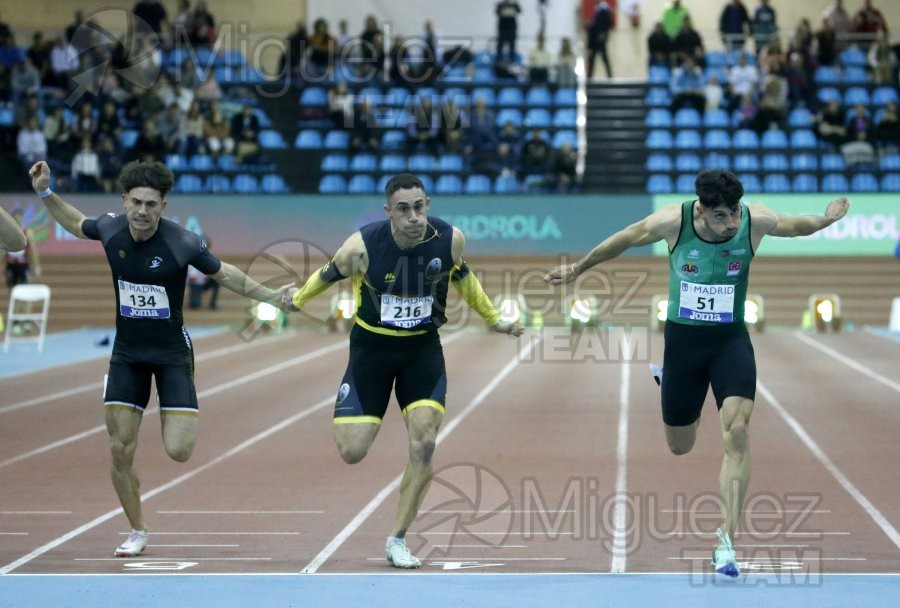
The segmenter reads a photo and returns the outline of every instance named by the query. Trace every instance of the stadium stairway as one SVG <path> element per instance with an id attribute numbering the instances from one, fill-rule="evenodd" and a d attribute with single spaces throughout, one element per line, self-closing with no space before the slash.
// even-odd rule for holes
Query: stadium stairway
<path id="1" fill-rule="evenodd" d="M 587 116 L 586 120 L 587 148 L 583 186 L 584 192 L 623 193 L 643 193 L 646 189 L 647 174 L 645 167 L 647 153 L 644 144 L 648 132 L 644 124 L 647 83 L 617 83 L 590 83 L 587 89 Z"/>

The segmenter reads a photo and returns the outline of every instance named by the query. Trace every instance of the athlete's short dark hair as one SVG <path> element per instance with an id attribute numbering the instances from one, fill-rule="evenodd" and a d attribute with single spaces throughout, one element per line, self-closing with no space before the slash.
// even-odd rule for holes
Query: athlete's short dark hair
<path id="1" fill-rule="evenodd" d="M 157 161 L 132 161 L 124 166 L 119 175 L 119 183 L 124 192 L 128 192 L 134 188 L 146 187 L 158 190 L 163 199 L 174 186 L 174 177 L 172 172 L 164 163 Z"/>
<path id="2" fill-rule="evenodd" d="M 708 169 L 700 172 L 695 181 L 695 188 L 700 204 L 710 208 L 724 205 L 733 208 L 739 205 L 744 193 L 744 189 L 739 179 L 731 172 L 719 169 Z"/>
<path id="3" fill-rule="evenodd" d="M 409 189 L 418 188 L 425 192 L 424 185 L 420 178 L 413 174 L 409 173 L 402 173 L 394 176 L 388 181 L 385 187 L 385 194 L 388 200 L 396 191 L 403 189 Z"/>

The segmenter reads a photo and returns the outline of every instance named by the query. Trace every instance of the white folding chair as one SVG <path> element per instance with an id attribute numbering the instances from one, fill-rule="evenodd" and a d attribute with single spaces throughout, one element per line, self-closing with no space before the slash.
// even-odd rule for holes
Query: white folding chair
<path id="1" fill-rule="evenodd" d="M 43 284 L 22 284 L 14 286 L 11 292 L 4 343 L 4 352 L 8 352 L 11 342 L 37 342 L 39 352 L 43 351 L 51 295 L 50 286 Z M 37 327 L 37 332 L 31 332 L 26 335 L 13 335 L 13 328 L 20 322 L 31 322 Z M 36 302 L 41 302 L 41 307 L 39 311 L 33 310 Z"/>

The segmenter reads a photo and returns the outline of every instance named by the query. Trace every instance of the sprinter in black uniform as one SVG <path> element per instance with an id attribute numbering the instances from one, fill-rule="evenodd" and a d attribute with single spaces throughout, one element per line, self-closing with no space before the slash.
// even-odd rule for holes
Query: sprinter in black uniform
<path id="1" fill-rule="evenodd" d="M 192 265 L 237 293 L 258 300 L 279 304 L 285 300 L 284 292 L 261 286 L 231 264 L 223 263 L 210 252 L 202 238 L 161 217 L 174 178 L 170 170 L 160 162 L 133 162 L 125 166 L 120 174 L 125 214 L 107 214 L 91 220 L 50 190 L 50 168 L 41 160 L 30 171 L 33 187 L 61 227 L 77 237 L 101 241 L 109 261 L 116 298 L 116 336 L 104 390 L 104 400 L 112 457 L 112 481 L 133 532 L 115 551 L 117 557 L 132 557 L 143 552 L 148 535 L 141 508 L 138 477 L 133 465 L 142 415 L 151 395 L 151 377 L 155 377 L 165 449 L 169 456 L 180 463 L 189 459 L 196 442 L 198 427 L 198 404 L 193 378 L 194 355 L 191 340 L 183 325 L 182 306 L 188 265 Z"/>
<path id="2" fill-rule="evenodd" d="M 356 299 L 356 323 L 351 331 L 349 363 L 338 392 L 334 413 L 334 436 L 342 459 L 350 465 L 362 461 L 377 435 L 393 388 L 408 428 L 410 457 L 400 488 L 400 498 L 394 526 L 385 546 L 386 560 L 398 568 L 418 568 L 421 564 L 405 545 L 405 537 L 432 477 L 432 459 L 437 433 L 443 417 L 447 382 L 438 329 L 446 320 L 445 311 L 448 286 L 452 284 L 467 303 L 497 332 L 519 336 L 524 332 L 520 325 L 504 321 L 462 259 L 465 239 L 460 231 L 440 219 L 427 216 L 429 202 L 420 179 L 410 173 L 395 176 L 387 183 L 385 210 L 389 219 L 366 225 L 343 243 L 331 262 L 312 275 L 300 290 L 292 290 L 291 303 L 298 311 L 308 300 L 342 278 L 352 277 Z"/>

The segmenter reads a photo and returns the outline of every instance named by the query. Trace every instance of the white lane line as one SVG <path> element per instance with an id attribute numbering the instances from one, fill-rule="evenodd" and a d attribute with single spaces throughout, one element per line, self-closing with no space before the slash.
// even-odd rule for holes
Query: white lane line
<path id="1" fill-rule="evenodd" d="M 26 536 L 30 534 L 26 532 L 0 532 L 0 536 Z"/>
<path id="2" fill-rule="evenodd" d="M 189 536 L 198 535 L 209 536 L 213 535 L 230 536 L 266 536 L 271 535 L 275 536 L 290 535 L 300 535 L 303 533 L 297 531 L 287 532 L 238 532 L 230 531 L 226 532 L 222 531 L 218 532 L 202 531 L 166 532 L 159 532 L 155 530 L 151 532 L 151 536 Z M 119 534 L 123 536 L 129 535 L 129 532 L 120 532 Z"/>
<path id="3" fill-rule="evenodd" d="M 156 514 L 175 515 L 260 515 L 281 514 L 295 515 L 293 514 L 324 514 L 323 510 L 157 510 Z"/>
<path id="4" fill-rule="evenodd" d="M 780 509 L 778 510 L 748 510 L 743 512 L 748 515 L 776 515 L 780 514 L 799 513 L 805 514 L 810 513 L 826 514 L 831 513 L 831 509 L 813 509 L 809 510 L 803 509 Z M 716 510 L 702 509 L 698 510 L 692 509 L 660 509 L 659 513 L 691 513 L 700 514 L 721 515 L 721 510 Z"/>
<path id="5" fill-rule="evenodd" d="M 200 474 L 276 433 L 334 403 L 334 397 L 331 396 L 300 412 L 257 434 L 210 461 L 172 480 L 149 491 L 141 496 L 142 501 L 146 501 L 156 495 L 166 491 Z M 118 508 L 104 514 L 77 528 L 45 544 L 22 557 L 0 568 L 0 575 L 7 574 L 53 549 L 122 513 L 122 509 Z"/>
<path id="6" fill-rule="evenodd" d="M 528 545 L 515 545 L 505 544 L 501 546 L 474 544 L 432 544 L 431 546 L 435 548 L 456 549 L 464 548 L 473 549 L 489 549 L 494 550 L 516 548 L 528 548 Z"/>
<path id="7" fill-rule="evenodd" d="M 900 550 L 900 535 L 894 527 L 875 506 L 841 471 L 827 456 L 824 452 L 794 417 L 790 415 L 782 405 L 774 396 L 761 382 L 757 382 L 758 390 L 819 461 L 857 503 L 882 530 L 895 546 Z"/>
<path id="8" fill-rule="evenodd" d="M 396 490 L 403 476 L 399 474 L 373 498 L 338 534 L 300 572 L 307 574 L 315 573 L 385 500 Z M 440 431 L 435 444 L 440 445 L 470 413 L 474 411 L 501 382 L 518 366 L 520 361 L 527 359 L 532 349 L 543 339 L 539 335 L 536 340 L 525 339 L 525 345 L 472 400 L 465 408 Z M 452 339 L 463 334 L 457 333 L 449 338 Z"/>
<path id="9" fill-rule="evenodd" d="M 131 559 L 115 558 L 73 558 L 73 561 L 95 562 L 99 561 L 103 562 L 108 561 L 127 563 L 136 561 L 141 563 L 152 562 L 189 561 L 271 561 L 273 557 L 155 557 L 151 558 L 138 556 L 139 557 Z"/>
<path id="10" fill-rule="evenodd" d="M 25 515 L 29 516 L 36 515 L 68 515 L 74 513 L 71 511 L 30 511 L 26 510 L 20 511 L 13 511 L 0 511 L 0 515 Z"/>
<path id="11" fill-rule="evenodd" d="M 800 341 L 822 352 L 869 378 L 890 388 L 896 392 L 900 393 L 900 383 L 894 381 L 877 373 L 856 361 L 845 356 L 834 349 L 815 340 L 798 331 L 794 333 L 795 337 Z"/>
<path id="12" fill-rule="evenodd" d="M 611 573 L 624 573 L 626 569 L 628 546 L 627 534 L 628 530 L 627 519 L 628 507 L 627 484 L 627 464 L 630 388 L 631 364 L 627 361 L 621 366 L 619 417 L 617 436 L 617 472 L 615 488 L 615 503 L 613 515 L 614 533 L 612 547 Z M 627 337 L 623 337 L 622 352 L 628 353 L 632 351 L 627 342 Z"/>
<path id="13" fill-rule="evenodd" d="M 341 341 L 270 367 L 245 375 L 223 384 L 198 392 L 197 397 L 201 399 L 236 387 L 241 385 L 307 362 L 334 351 L 346 348 L 346 343 Z M 80 440 L 95 434 L 107 431 L 105 425 L 99 425 L 86 431 L 68 437 L 19 455 L 5 461 L 0 462 L 0 469 L 32 457 Z M 158 413 L 158 409 L 154 408 L 145 413 L 145 416 Z"/>
<path id="14" fill-rule="evenodd" d="M 151 543 L 146 546 L 155 548 L 168 547 L 166 548 L 179 547 L 183 548 L 186 547 L 191 547 L 195 548 L 200 547 L 204 548 L 219 547 L 230 547 L 235 548 L 240 547 L 240 544 L 163 544 Z"/>
<path id="15" fill-rule="evenodd" d="M 102 390 L 103 382 L 95 382 L 47 395 L 30 399 L 0 407 L 1 414 L 61 399 L 93 390 Z M 266 338 L 247 344 L 243 344 L 225 347 L 196 356 L 195 363 L 224 356 L 259 346 L 266 346 L 275 342 L 293 337 L 290 333 Z"/>
<path id="16" fill-rule="evenodd" d="M 503 513 L 534 514 L 538 514 L 553 515 L 563 513 L 577 513 L 578 509 L 562 509 L 558 510 L 552 509 L 522 509 L 518 510 L 514 509 L 508 510 L 504 508 Z M 429 514 L 437 513 L 440 514 L 473 514 L 477 516 L 494 515 L 496 511 L 487 511 L 487 512 L 468 509 L 461 509 L 457 510 L 451 509 L 446 510 L 428 510 Z"/>
<path id="17" fill-rule="evenodd" d="M 496 556 L 486 557 L 482 556 L 476 557 L 454 557 L 429 558 L 425 558 L 425 561 L 438 562 L 450 561 L 451 562 L 466 562 L 495 561 L 499 560 L 506 561 L 565 561 L 569 558 L 563 557 L 516 557 Z M 368 557 L 366 561 L 378 561 L 382 562 L 386 559 L 383 556 L 379 557 Z"/>

